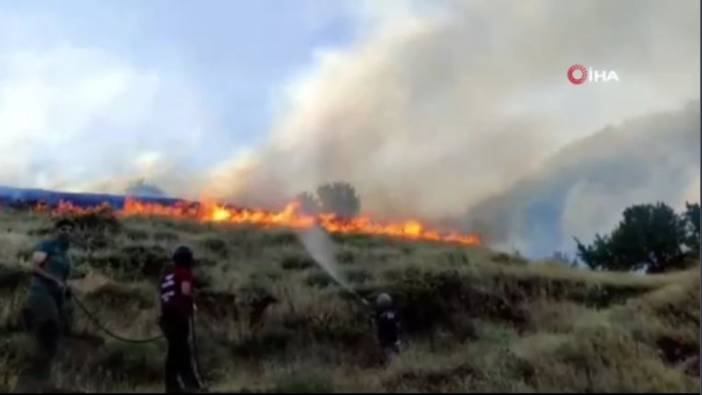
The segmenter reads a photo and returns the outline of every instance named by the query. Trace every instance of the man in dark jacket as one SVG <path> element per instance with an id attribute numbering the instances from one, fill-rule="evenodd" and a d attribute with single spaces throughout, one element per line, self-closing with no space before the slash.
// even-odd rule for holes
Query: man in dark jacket
<path id="1" fill-rule="evenodd" d="M 195 368 L 190 341 L 192 319 L 195 307 L 192 290 L 194 281 L 192 269 L 194 261 L 192 252 L 188 247 L 180 246 L 173 255 L 173 264 L 168 268 L 161 281 L 161 311 L 160 324 L 168 343 L 168 351 L 165 369 L 166 383 L 166 392 L 193 392 L 202 390 L 202 386 Z"/>

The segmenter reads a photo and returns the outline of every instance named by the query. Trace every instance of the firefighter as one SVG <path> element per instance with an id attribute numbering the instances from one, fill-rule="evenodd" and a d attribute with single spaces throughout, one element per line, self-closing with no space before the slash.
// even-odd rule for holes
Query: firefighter
<path id="1" fill-rule="evenodd" d="M 159 322 L 168 343 L 168 348 L 165 366 L 165 382 L 166 392 L 194 392 L 204 390 L 197 372 L 189 339 L 192 332 L 192 320 L 195 307 L 193 291 L 194 276 L 192 270 L 194 263 L 192 251 L 187 246 L 179 246 L 172 256 L 172 263 L 162 278 L 160 286 L 161 302 L 161 314 Z"/>
<path id="2" fill-rule="evenodd" d="M 381 293 L 376 299 L 376 305 L 375 320 L 377 331 L 377 336 L 385 358 L 386 363 L 390 362 L 400 353 L 400 335 L 401 329 L 399 316 L 393 305 L 392 299 L 388 293 Z"/>
<path id="3" fill-rule="evenodd" d="M 61 219 L 55 223 L 55 237 L 41 242 L 35 249 L 32 258 L 33 267 L 32 278 L 25 306 L 22 312 L 26 330 L 30 333 L 34 341 L 33 348 L 30 353 L 28 362 L 19 376 L 16 388 L 18 392 L 36 392 L 45 390 L 51 386 L 51 364 L 57 352 L 61 333 L 66 331 L 69 326 L 70 314 L 67 298 L 70 293 L 66 282 L 71 271 L 71 261 L 68 254 L 75 225 L 70 219 Z"/>

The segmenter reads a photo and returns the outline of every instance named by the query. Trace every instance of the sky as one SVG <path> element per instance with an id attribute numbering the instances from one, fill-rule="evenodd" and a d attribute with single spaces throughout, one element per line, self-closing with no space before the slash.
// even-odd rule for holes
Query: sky
<path id="1" fill-rule="evenodd" d="M 231 1 L 181 2 L 176 7 L 172 1 L 71 1 L 65 2 L 29 1 L 0 3 L 0 127 L 3 135 L 0 151 L 10 164 L 2 174 L 0 182 L 28 186 L 83 188 L 81 181 L 147 169 L 161 162 L 170 161 L 191 169 L 202 169 L 238 151 L 259 143 L 266 135 L 275 112 L 280 110 L 279 96 L 283 87 L 313 61 L 315 51 L 329 46 L 342 47 L 357 37 L 359 15 L 344 2 L 281 0 L 259 2 Z"/>
<path id="2" fill-rule="evenodd" d="M 189 198 L 210 197 L 247 205 L 277 208 L 301 191 L 313 191 L 320 183 L 340 180 L 352 183 L 362 198 L 362 211 L 378 216 L 441 219 L 463 217 L 470 208 L 484 207 L 485 212 L 514 212 L 487 204 L 496 197 L 506 203 L 526 195 L 524 184 L 556 187 L 560 194 L 541 194 L 532 208 L 511 215 L 503 224 L 548 211 L 557 223 L 549 228 L 569 228 L 587 235 L 611 225 L 619 207 L 639 195 L 680 205 L 682 196 L 699 199 L 699 151 L 688 153 L 662 167 L 646 167 L 645 174 L 614 198 L 611 185 L 584 171 L 548 172 L 565 149 L 578 154 L 588 163 L 606 163 L 595 172 L 612 174 L 611 179 L 626 180 L 633 168 L 616 160 L 618 150 L 593 149 L 587 142 L 609 130 L 642 136 L 649 148 L 700 146 L 690 105 L 700 101 L 700 2 L 643 0 L 568 2 L 557 0 L 292 0 L 175 2 L 154 0 L 42 1 L 0 2 L 0 185 L 91 192 L 121 193 L 132 180 L 144 178 L 174 196 Z M 619 82 L 570 84 L 565 71 L 574 63 L 617 74 Z M 511 230 L 496 232 L 530 244 L 523 220 Z M 558 211 L 567 206 L 588 214 L 589 219 Z M 622 149 L 630 149 L 638 140 L 621 137 Z M 598 214 L 609 219 L 592 224 Z M 483 227 L 491 220 L 479 215 Z M 584 190 L 590 198 L 576 199 Z M 626 154 L 636 162 L 641 156 Z"/>

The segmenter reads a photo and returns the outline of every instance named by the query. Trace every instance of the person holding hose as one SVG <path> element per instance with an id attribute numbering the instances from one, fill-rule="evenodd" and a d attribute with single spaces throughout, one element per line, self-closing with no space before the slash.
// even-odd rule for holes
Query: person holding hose
<path id="1" fill-rule="evenodd" d="M 171 265 L 161 279 L 160 289 L 161 301 L 161 314 L 159 323 L 168 343 L 168 349 L 165 367 L 165 386 L 166 392 L 200 392 L 203 388 L 193 361 L 193 354 L 189 340 L 193 330 L 191 326 L 195 305 L 193 295 L 194 274 L 192 270 L 194 263 L 192 251 L 187 246 L 179 246 L 173 256 Z"/>
<path id="2" fill-rule="evenodd" d="M 61 219 L 55 223 L 55 238 L 43 241 L 36 247 L 32 257 L 32 277 L 27 300 L 22 312 L 26 330 L 30 333 L 34 341 L 34 346 L 30 353 L 28 362 L 18 377 L 16 392 L 38 392 L 48 389 L 51 385 L 51 365 L 57 351 L 61 333 L 68 331 L 71 310 L 68 301 L 70 297 L 70 291 L 66 282 L 71 271 L 71 261 L 68 254 L 75 225 L 70 219 Z"/>
<path id="3" fill-rule="evenodd" d="M 393 305 L 392 297 L 386 292 L 379 294 L 376 300 L 375 322 L 377 330 L 377 337 L 385 359 L 385 363 L 391 363 L 400 352 L 400 342 L 401 327 L 399 315 Z"/>

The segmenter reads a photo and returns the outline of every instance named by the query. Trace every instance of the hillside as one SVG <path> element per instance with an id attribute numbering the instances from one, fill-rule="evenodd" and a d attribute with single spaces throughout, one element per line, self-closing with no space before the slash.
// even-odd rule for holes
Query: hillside
<path id="1" fill-rule="evenodd" d="M 699 266 L 684 272 L 653 276 L 578 271 L 556 263 L 532 262 L 484 248 L 410 242 L 354 235 L 335 236 L 341 270 L 362 296 L 372 297 L 382 289 L 391 292 L 399 303 L 409 342 L 407 350 L 390 367 L 380 367 L 373 332 L 362 307 L 343 291 L 309 257 L 293 231 L 133 217 L 111 222 L 95 218 L 81 222 L 85 227 L 84 242 L 72 250 L 75 267 L 74 293 L 113 331 L 132 338 L 144 338 L 159 334 L 156 324 L 158 303 L 155 281 L 173 249 L 180 244 L 191 245 L 200 261 L 198 337 L 202 370 L 212 391 L 450 391 L 699 392 Z M 127 344 L 115 341 L 96 329 L 80 311 L 76 311 L 73 333 L 57 367 L 58 387 L 86 391 L 161 391 L 165 343 Z M 0 214 L 0 291 L 4 301 L 0 310 L 0 367 L 0 392 L 12 390 L 27 342 L 18 321 L 29 278 L 27 261 L 32 246 L 52 228 L 49 215 L 2 208 Z"/>

